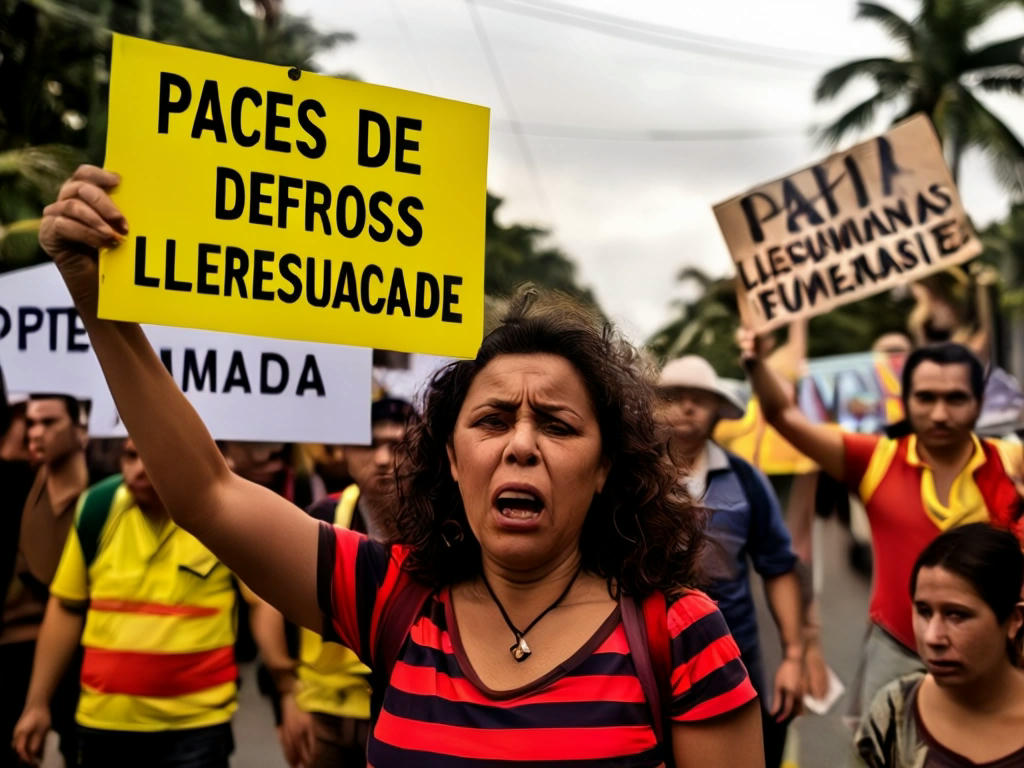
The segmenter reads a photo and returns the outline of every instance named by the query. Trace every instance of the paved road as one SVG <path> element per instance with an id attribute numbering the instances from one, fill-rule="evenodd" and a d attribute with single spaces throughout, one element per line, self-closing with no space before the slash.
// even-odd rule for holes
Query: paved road
<path id="1" fill-rule="evenodd" d="M 835 519 L 817 524 L 823 527 L 821 539 L 824 569 L 823 590 L 819 602 L 822 624 L 822 638 L 826 659 L 845 685 L 849 686 L 857 668 L 861 643 L 866 631 L 869 582 L 849 568 L 847 550 L 849 535 Z M 829 768 L 858 764 L 851 746 L 851 732 L 841 719 L 848 705 L 848 694 L 844 694 L 825 717 L 807 713 L 796 721 L 796 764 L 801 768 Z M 777 636 L 762 631 L 767 669 L 774 669 L 779 653 Z M 761 627 L 772 627 L 771 619 L 762 600 L 759 606 L 759 622 Z"/>
<path id="2" fill-rule="evenodd" d="M 846 532 L 834 521 L 827 521 L 823 526 L 822 546 L 825 567 L 824 592 L 821 601 L 824 646 L 828 661 L 847 685 L 855 673 L 860 643 L 864 633 L 868 594 L 868 583 L 847 567 Z M 244 667 L 239 709 L 235 721 L 236 751 L 231 764 L 236 768 L 287 768 L 279 748 L 269 707 L 257 692 L 252 664 Z M 845 694 L 827 716 L 805 715 L 796 722 L 797 744 L 796 764 L 801 768 L 829 768 L 848 765 L 850 760 L 849 733 L 840 719 L 848 698 Z M 768 667 L 773 670 L 778 656 L 778 640 L 769 632 L 764 639 Z M 50 749 L 44 768 L 60 768 L 60 761 Z M 762 600 L 759 610 L 762 626 L 772 626 Z"/>

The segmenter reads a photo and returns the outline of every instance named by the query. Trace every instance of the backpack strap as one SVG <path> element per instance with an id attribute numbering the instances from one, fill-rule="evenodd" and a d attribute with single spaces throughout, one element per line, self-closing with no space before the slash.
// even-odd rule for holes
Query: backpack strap
<path id="1" fill-rule="evenodd" d="M 114 497 L 123 480 L 122 475 L 115 474 L 91 487 L 84 494 L 75 524 L 77 533 L 82 549 L 86 566 L 91 565 L 98 551 L 100 535 L 108 518 Z"/>
<path id="2" fill-rule="evenodd" d="M 665 596 L 659 589 L 646 596 L 640 604 L 632 596 L 622 595 L 619 602 L 624 629 L 638 677 L 652 715 L 652 722 L 658 742 L 665 747 L 666 765 L 673 766 L 668 712 L 671 700 L 671 675 L 672 671 L 671 642 L 667 624 L 667 602 Z"/>
<path id="3" fill-rule="evenodd" d="M 671 640 L 667 623 L 668 604 L 664 593 L 659 590 L 650 594 L 643 602 L 643 609 L 647 638 L 662 704 L 664 722 L 668 720 L 672 696 L 671 679 L 673 670 Z"/>
<path id="4" fill-rule="evenodd" d="M 412 577 L 404 567 L 400 567 L 394 586 L 381 609 L 371 650 L 373 665 L 370 722 L 375 724 L 381 708 L 385 691 L 402 647 L 416 619 L 428 598 L 434 590 Z"/>
<path id="5" fill-rule="evenodd" d="M 360 493 L 359 487 L 353 483 L 338 495 L 338 501 L 334 511 L 334 515 L 333 524 L 344 529 L 352 529 L 353 520 Z"/>
<path id="6" fill-rule="evenodd" d="M 759 501 L 764 495 L 764 489 L 757 475 L 756 471 L 751 464 L 729 451 L 725 451 L 730 468 L 736 475 L 745 498 L 751 506 Z"/>

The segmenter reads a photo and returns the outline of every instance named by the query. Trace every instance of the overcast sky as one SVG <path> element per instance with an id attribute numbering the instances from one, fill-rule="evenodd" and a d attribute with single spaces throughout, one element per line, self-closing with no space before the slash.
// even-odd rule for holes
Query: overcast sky
<path id="1" fill-rule="evenodd" d="M 818 76 L 830 66 L 854 58 L 900 52 L 875 23 L 854 20 L 855 3 L 847 0 L 637 0 L 629 3 L 604 0 L 286 0 L 288 12 L 312 16 L 321 30 L 350 30 L 358 38 L 318 61 L 323 72 L 353 72 L 368 82 L 414 90 L 487 106 L 491 111 L 488 187 L 504 199 L 502 221 L 536 224 L 551 230 L 551 240 L 578 264 L 580 282 L 592 287 L 605 310 L 638 342 L 672 317 L 671 300 L 685 297 L 674 279 L 680 267 L 697 264 L 713 275 L 732 274 L 731 263 L 710 206 L 829 153 L 809 137 L 811 127 L 827 121 L 873 91 L 863 82 L 829 105 L 816 106 L 811 95 Z M 980 226 L 1006 213 L 1006 196 L 993 184 L 985 159 L 969 157 L 962 171 L 961 193 L 968 211 Z M 1024 10 L 1006 12 L 978 36 L 981 42 L 1024 34 Z M 985 99 L 1023 137 L 1024 99 Z M 888 0 L 888 6 L 911 18 L 918 3 Z"/>

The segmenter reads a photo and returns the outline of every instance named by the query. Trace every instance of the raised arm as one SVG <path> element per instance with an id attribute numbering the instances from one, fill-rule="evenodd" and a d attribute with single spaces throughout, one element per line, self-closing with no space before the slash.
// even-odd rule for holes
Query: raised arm
<path id="1" fill-rule="evenodd" d="M 811 422 L 801 411 L 776 373 L 769 367 L 761 356 L 757 336 L 749 329 L 740 329 L 737 334 L 742 362 L 748 374 L 754 394 L 758 397 L 766 420 L 787 440 L 800 451 L 818 463 L 822 469 L 840 481 L 844 480 L 844 448 L 841 434 L 835 429 Z"/>
<path id="2" fill-rule="evenodd" d="M 175 522 L 196 536 L 251 587 L 296 622 L 318 630 L 322 621 L 316 597 L 317 522 L 274 493 L 234 475 L 228 468 L 203 423 L 165 369 L 138 324 L 100 320 L 97 316 L 98 284 L 97 249 L 119 243 L 128 232 L 128 224 L 107 193 L 121 181 L 116 174 L 84 164 L 62 188 L 57 201 L 45 209 L 40 231 L 40 243 L 59 267 L 86 328 L 120 415 L 137 447 L 156 490 Z"/>

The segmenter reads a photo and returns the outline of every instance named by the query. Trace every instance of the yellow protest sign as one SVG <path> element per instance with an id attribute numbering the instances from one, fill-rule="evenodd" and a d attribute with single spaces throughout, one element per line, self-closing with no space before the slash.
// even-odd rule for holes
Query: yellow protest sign
<path id="1" fill-rule="evenodd" d="M 114 35 L 106 166 L 123 176 L 113 198 L 128 219 L 130 234 L 120 246 L 100 256 L 100 315 L 105 318 L 464 357 L 474 355 L 482 336 L 484 243 L 488 110 L 474 105 Z"/>
<path id="2" fill-rule="evenodd" d="M 744 325 L 764 332 L 801 318 L 820 314 L 844 304 L 966 261 L 981 253 L 981 246 L 968 221 L 930 121 L 921 114 L 900 123 L 882 135 L 784 177 L 758 186 L 713 208 L 736 266 L 738 304 Z"/>

